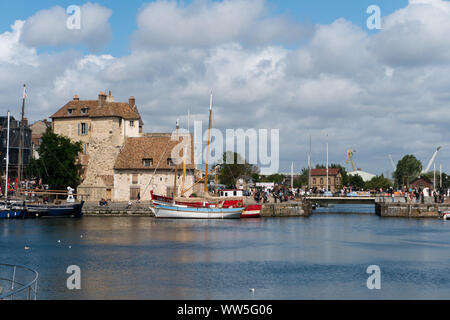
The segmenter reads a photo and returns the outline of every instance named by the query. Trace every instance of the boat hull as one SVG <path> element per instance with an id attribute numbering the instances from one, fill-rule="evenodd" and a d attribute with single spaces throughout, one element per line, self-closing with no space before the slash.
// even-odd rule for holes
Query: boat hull
<path id="1" fill-rule="evenodd" d="M 175 206 L 166 206 L 160 205 L 155 208 L 154 211 L 156 218 L 173 219 L 240 219 L 244 208 L 225 209 L 215 208 L 198 208 Z"/>
<path id="2" fill-rule="evenodd" d="M 246 207 L 242 214 L 241 218 L 260 218 L 262 206 L 260 205 L 250 205 Z"/>
<path id="3" fill-rule="evenodd" d="M 82 209 L 84 202 L 79 203 L 75 203 L 58 205 L 27 205 L 26 210 L 27 208 L 27 217 L 68 217 L 81 218 L 83 215 Z"/>
<path id="4" fill-rule="evenodd" d="M 24 217 L 24 212 L 23 210 L 5 209 L 7 210 L 0 210 L 0 219 L 19 219 Z"/>

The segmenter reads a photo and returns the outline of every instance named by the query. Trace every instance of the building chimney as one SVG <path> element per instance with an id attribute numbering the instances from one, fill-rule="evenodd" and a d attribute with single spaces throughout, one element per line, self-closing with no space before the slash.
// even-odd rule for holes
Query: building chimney
<path id="1" fill-rule="evenodd" d="M 79 101 L 79 97 L 76 93 L 73 98 L 74 101 Z"/>
<path id="2" fill-rule="evenodd" d="M 114 98 L 111 93 L 111 91 L 109 91 L 109 94 L 107 98 L 106 97 L 106 102 L 114 102 Z"/>
<path id="3" fill-rule="evenodd" d="M 98 98 L 100 108 L 106 101 L 106 94 L 104 92 L 100 92 Z"/>
<path id="4" fill-rule="evenodd" d="M 135 107 L 135 99 L 132 95 L 129 99 L 129 105 L 134 111 Z"/>

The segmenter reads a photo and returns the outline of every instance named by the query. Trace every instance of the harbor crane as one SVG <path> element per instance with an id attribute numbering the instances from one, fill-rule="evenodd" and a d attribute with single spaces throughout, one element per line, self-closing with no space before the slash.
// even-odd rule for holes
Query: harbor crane
<path id="1" fill-rule="evenodd" d="M 353 170 L 353 171 L 357 171 L 356 165 L 355 164 L 353 160 L 353 153 L 357 151 L 353 150 L 353 152 L 350 148 L 347 152 L 347 155 L 346 164 L 348 164 L 350 160 Z"/>
<path id="2" fill-rule="evenodd" d="M 436 150 L 432 156 L 432 157 L 429 162 L 425 169 L 422 172 L 422 174 L 429 172 L 430 169 L 437 155 L 441 148 L 441 146 L 438 146 Z"/>
<path id="3" fill-rule="evenodd" d="M 396 171 L 396 169 L 397 169 L 395 164 L 392 158 L 392 155 L 389 154 L 389 156 L 390 162 L 392 166 L 394 171 Z"/>

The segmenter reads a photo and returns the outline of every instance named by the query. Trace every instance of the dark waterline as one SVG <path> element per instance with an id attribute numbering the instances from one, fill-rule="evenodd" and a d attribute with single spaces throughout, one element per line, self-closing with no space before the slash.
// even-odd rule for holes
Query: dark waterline
<path id="1" fill-rule="evenodd" d="M 382 219 L 368 212 L 357 214 L 316 213 L 310 218 L 297 218 L 226 221 L 180 221 L 139 218 L 86 217 L 80 220 L 73 219 L 0 221 L 0 263 L 11 263 L 29 266 L 40 272 L 38 299 L 446 299 L 450 298 L 450 224 L 439 220 Z M 70 292 L 66 287 L 66 268 L 71 265 L 79 265 L 82 273 L 82 290 Z M 366 286 L 368 275 L 365 271 L 369 265 L 378 265 L 382 269 L 381 290 L 368 290 Z M 255 293 L 250 292 L 249 288 L 255 288 Z M 31 250 L 23 250 L 26 245 Z"/>

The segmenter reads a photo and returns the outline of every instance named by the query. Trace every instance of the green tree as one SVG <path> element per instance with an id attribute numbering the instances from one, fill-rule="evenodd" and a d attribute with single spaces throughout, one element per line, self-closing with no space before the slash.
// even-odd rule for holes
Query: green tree
<path id="1" fill-rule="evenodd" d="M 76 142 L 74 143 L 69 139 L 63 136 L 53 133 L 52 129 L 48 128 L 42 137 L 42 141 L 38 150 L 39 159 L 33 159 L 29 166 L 29 174 L 32 176 L 41 178 L 43 183 L 48 185 L 53 189 L 63 190 L 70 186 L 76 188 L 80 182 L 80 175 L 79 177 L 80 166 L 77 162 L 78 154 L 83 151 L 81 142 Z"/>
<path id="2" fill-rule="evenodd" d="M 357 175 L 349 175 L 348 178 L 348 182 L 347 184 L 349 187 L 360 188 L 360 189 L 365 187 L 365 183 L 361 176 Z"/>
<path id="3" fill-rule="evenodd" d="M 223 164 L 219 165 L 218 173 L 221 183 L 229 187 L 236 186 L 236 180 L 241 176 L 246 176 L 253 177 L 254 175 L 259 173 L 259 168 L 253 164 L 249 164 L 242 156 L 235 152 L 228 151 L 223 154 Z M 227 155 L 234 160 L 232 164 L 227 164 Z"/>
<path id="4" fill-rule="evenodd" d="M 391 187 L 392 185 L 392 181 L 384 177 L 383 173 L 381 176 L 378 176 L 373 178 L 365 184 L 365 189 L 373 190 L 377 190 L 381 188 L 385 190 Z"/>
<path id="5" fill-rule="evenodd" d="M 409 183 L 414 179 L 421 173 L 422 169 L 422 164 L 415 156 L 411 155 L 406 155 L 398 162 L 396 172 L 395 170 L 394 175 L 395 181 L 399 187 L 400 186 L 407 185 L 409 188 Z"/>

